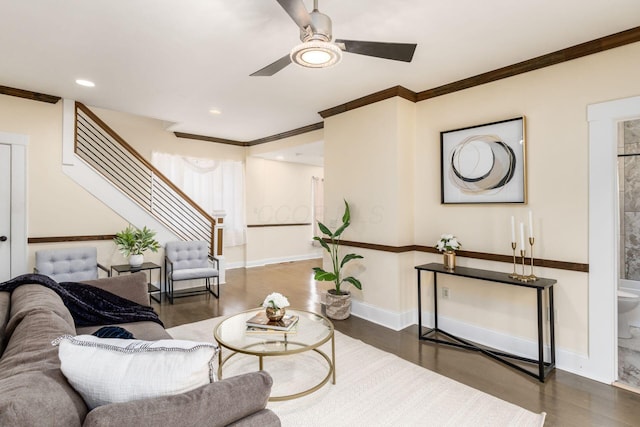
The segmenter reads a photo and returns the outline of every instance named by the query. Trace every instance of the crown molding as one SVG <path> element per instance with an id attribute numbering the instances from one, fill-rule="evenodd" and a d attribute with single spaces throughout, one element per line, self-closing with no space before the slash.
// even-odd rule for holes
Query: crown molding
<path id="1" fill-rule="evenodd" d="M 174 135 L 179 138 L 191 139 L 239 146 L 248 147 L 274 141 L 310 132 L 324 128 L 324 122 L 317 122 L 319 123 L 312 124 L 288 131 L 258 139 L 247 141 L 241 141 L 191 134 L 178 132 L 174 132 Z"/>
<path id="2" fill-rule="evenodd" d="M 273 135 L 262 138 L 256 139 L 248 142 L 247 145 L 252 146 L 274 141 L 310 132 L 324 128 L 324 122 L 319 122 L 309 125 L 305 126 L 288 131 Z"/>
<path id="3" fill-rule="evenodd" d="M 410 101 L 417 102 L 456 92 L 462 90 L 554 65 L 640 41 L 640 27 L 635 27 L 624 31 L 590 41 L 511 65 L 416 93 L 401 86 L 398 86 L 368 95 L 346 103 L 319 112 L 321 117 L 325 118 L 390 98 L 399 96 Z"/>
<path id="4" fill-rule="evenodd" d="M 383 90 L 331 108 L 319 112 L 318 114 L 324 119 L 348 111 L 388 99 L 396 97 L 400 97 L 415 103 L 416 101 L 416 93 L 408 89 L 401 86 L 395 86 L 390 88 Z"/>
<path id="5" fill-rule="evenodd" d="M 47 103 L 55 104 L 62 98 L 60 97 L 46 94 L 20 89 L 4 86 L 0 86 L 0 94 L 23 98 Z"/>
<path id="6" fill-rule="evenodd" d="M 400 97 L 415 103 L 492 82 L 565 62 L 640 41 L 640 26 L 620 32 L 514 64 L 474 76 L 422 91 L 416 92 L 401 86 L 395 86 L 348 102 L 322 111 L 318 113 L 323 119 L 371 104 L 395 97 Z M 324 128 L 323 121 L 281 133 L 249 141 L 242 141 L 178 132 L 174 132 L 175 137 L 247 147 L 274 141 Z M 0 94 L 2 94 L 55 104 L 62 98 L 20 89 L 0 86 Z"/>
<path id="7" fill-rule="evenodd" d="M 492 82 L 558 64 L 640 41 L 640 26 L 631 29 L 580 44 L 524 61 L 474 76 L 417 93 L 417 102 Z"/>
<path id="8" fill-rule="evenodd" d="M 206 136 L 194 134 L 178 132 L 174 132 L 174 135 L 178 138 L 198 140 L 208 142 L 220 143 L 225 144 L 245 147 L 248 146 L 247 142 L 240 141 L 220 138 L 216 137 Z"/>

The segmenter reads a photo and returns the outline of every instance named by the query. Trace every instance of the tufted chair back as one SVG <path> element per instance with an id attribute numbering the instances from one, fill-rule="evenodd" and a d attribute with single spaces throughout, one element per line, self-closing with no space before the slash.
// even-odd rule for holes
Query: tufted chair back
<path id="1" fill-rule="evenodd" d="M 179 270 L 209 267 L 208 258 L 208 244 L 204 241 L 175 241 L 166 243 L 165 252 L 166 257 L 173 263 L 173 270 Z"/>
<path id="2" fill-rule="evenodd" d="M 219 259 L 209 255 L 208 248 L 208 243 L 204 241 L 172 241 L 165 244 L 165 288 L 166 294 L 172 304 L 174 298 L 202 293 L 210 293 L 219 299 L 220 282 L 219 284 Z M 205 283 L 204 289 L 197 289 L 189 288 L 178 292 L 174 292 L 174 282 L 196 279 L 204 279 Z M 217 285 L 218 293 L 214 292 L 210 282 L 213 281 Z"/>
<path id="3" fill-rule="evenodd" d="M 83 247 L 81 248 L 76 248 L 41 250 L 35 252 L 35 268 L 37 273 L 43 274 L 48 276 L 59 282 L 80 281 L 98 279 L 97 249 L 94 247 Z"/>

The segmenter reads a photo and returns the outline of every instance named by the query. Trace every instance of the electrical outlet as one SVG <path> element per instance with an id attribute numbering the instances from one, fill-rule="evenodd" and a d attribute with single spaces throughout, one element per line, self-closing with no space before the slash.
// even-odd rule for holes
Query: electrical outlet
<path id="1" fill-rule="evenodd" d="M 442 298 L 444 299 L 448 299 L 449 297 L 449 288 L 443 287 L 442 290 Z"/>

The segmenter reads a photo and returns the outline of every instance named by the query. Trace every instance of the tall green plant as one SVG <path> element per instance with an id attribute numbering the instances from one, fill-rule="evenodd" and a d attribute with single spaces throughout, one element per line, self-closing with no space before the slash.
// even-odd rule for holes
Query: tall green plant
<path id="1" fill-rule="evenodd" d="M 329 254 L 332 262 L 332 271 L 328 272 L 319 267 L 313 268 L 315 280 L 324 281 L 333 281 L 335 285 L 335 290 L 336 294 L 342 295 L 346 293 L 341 291 L 341 286 L 344 282 L 348 282 L 361 291 L 362 286 L 360 281 L 352 276 L 342 277 L 342 268 L 350 261 L 354 259 L 362 259 L 362 256 L 355 254 L 347 254 L 340 261 L 339 257 L 340 237 L 350 224 L 350 211 L 348 203 L 344 199 L 345 207 L 345 211 L 342 218 L 342 225 L 333 232 L 326 226 L 318 221 L 319 230 L 323 233 L 324 237 L 315 236 L 314 240 L 318 241 Z"/>

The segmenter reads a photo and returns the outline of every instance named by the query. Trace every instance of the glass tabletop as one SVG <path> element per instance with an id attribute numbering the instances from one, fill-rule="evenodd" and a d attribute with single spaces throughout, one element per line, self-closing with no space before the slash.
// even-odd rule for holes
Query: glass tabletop
<path id="1" fill-rule="evenodd" d="M 214 330 L 214 337 L 220 345 L 234 351 L 248 354 L 261 355 L 277 355 L 292 354 L 307 351 L 318 347 L 328 341 L 333 335 L 334 328 L 332 323 L 325 317 L 316 313 L 295 309 L 286 309 L 287 315 L 298 315 L 299 319 L 296 325 L 288 333 L 271 331 L 260 333 L 247 333 L 246 321 L 265 308 L 259 308 L 237 314 L 223 320 Z"/>

